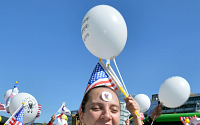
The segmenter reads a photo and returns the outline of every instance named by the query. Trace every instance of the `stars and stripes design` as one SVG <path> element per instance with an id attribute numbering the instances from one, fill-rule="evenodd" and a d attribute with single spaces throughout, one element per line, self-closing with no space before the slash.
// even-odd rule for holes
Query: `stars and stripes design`
<path id="1" fill-rule="evenodd" d="M 180 117 L 180 121 L 182 122 L 183 125 L 187 124 L 185 122 L 186 118 L 187 119 L 191 120 L 190 121 L 195 118 L 199 118 L 196 116 L 191 116 L 189 117 Z"/>
<path id="2" fill-rule="evenodd" d="M 85 91 L 84 94 L 84 95 L 91 89 L 97 86 L 99 86 L 104 85 L 109 87 L 114 90 L 117 94 L 118 95 L 122 94 L 121 93 L 121 89 L 120 91 L 119 87 L 112 78 L 106 71 L 103 67 L 100 62 L 98 62 L 95 67 L 90 78 Z M 81 110 L 81 104 L 78 111 L 79 113 Z M 82 105 L 82 102 L 81 103 Z"/>
<path id="3" fill-rule="evenodd" d="M 24 107 L 22 106 L 20 110 L 9 120 L 11 121 L 7 121 L 9 122 L 5 125 L 23 125 L 24 121 Z"/>
<path id="4" fill-rule="evenodd" d="M 118 86 L 113 79 L 112 79 L 101 65 L 99 62 L 98 62 L 94 69 L 92 74 L 87 85 L 87 87 L 85 91 L 85 93 L 91 89 L 97 86 L 104 85 L 109 87 L 116 91 L 118 90 L 121 91 L 117 88 L 119 88 Z"/>

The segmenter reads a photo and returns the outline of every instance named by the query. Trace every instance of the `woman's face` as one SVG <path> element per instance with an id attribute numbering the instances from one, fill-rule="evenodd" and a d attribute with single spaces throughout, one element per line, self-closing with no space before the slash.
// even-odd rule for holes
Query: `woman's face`
<path id="1" fill-rule="evenodd" d="M 119 125 L 120 119 L 120 107 L 119 100 L 116 94 L 111 90 L 107 88 L 97 88 L 93 90 L 89 93 L 89 99 L 85 106 L 85 111 L 83 114 L 81 111 L 80 115 L 81 121 L 83 124 L 90 125 Z M 112 95 L 112 99 L 110 101 L 106 101 L 106 100 L 102 98 L 102 94 L 104 91 L 108 92 Z"/>

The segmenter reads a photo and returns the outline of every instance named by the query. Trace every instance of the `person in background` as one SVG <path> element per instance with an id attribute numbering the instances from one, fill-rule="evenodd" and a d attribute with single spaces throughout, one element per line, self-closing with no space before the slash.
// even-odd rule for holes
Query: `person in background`
<path id="1" fill-rule="evenodd" d="M 51 119 L 47 125 L 53 125 L 53 121 L 54 122 L 56 118 L 56 114 L 53 114 L 51 118 Z"/>
<path id="2" fill-rule="evenodd" d="M 156 124 L 156 119 L 160 116 L 162 112 L 161 108 L 163 104 L 161 103 L 155 107 L 151 113 L 152 114 L 148 117 L 148 121 L 147 119 L 146 122 L 142 125 L 151 125 L 152 122 L 154 123 L 152 125 L 156 125 L 157 123 Z"/>

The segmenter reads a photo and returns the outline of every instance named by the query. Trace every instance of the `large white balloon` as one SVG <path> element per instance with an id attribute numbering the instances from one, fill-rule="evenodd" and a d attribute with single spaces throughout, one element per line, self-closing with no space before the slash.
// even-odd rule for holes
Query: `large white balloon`
<path id="1" fill-rule="evenodd" d="M 138 104 L 140 108 L 140 112 L 143 113 L 147 111 L 149 109 L 151 102 L 148 96 L 144 94 L 139 94 L 135 96 L 134 99 Z"/>
<path id="2" fill-rule="evenodd" d="M 8 98 L 11 94 L 12 93 L 12 89 L 9 89 L 9 91 L 8 89 L 4 95 L 4 98 L 5 102 L 6 102 Z"/>
<path id="3" fill-rule="evenodd" d="M 12 98 L 9 109 L 10 109 L 11 116 L 22 104 L 22 102 L 26 103 L 24 105 L 24 123 L 27 123 L 31 121 L 36 117 L 38 110 L 38 104 L 36 99 L 31 95 L 27 93 L 20 93 L 18 94 Z"/>
<path id="4" fill-rule="evenodd" d="M 82 38 L 86 47 L 91 53 L 97 57 L 104 59 L 112 59 L 119 55 L 123 49 L 126 43 L 127 37 L 127 27 L 124 19 L 120 13 L 114 8 L 110 6 L 106 5 L 98 5 L 89 10 L 85 16 L 82 22 L 81 32 L 82 34 Z"/>
<path id="5" fill-rule="evenodd" d="M 164 106 L 168 107 L 169 108 L 175 108 L 180 106 L 184 104 L 188 99 L 190 95 L 190 86 L 188 82 L 183 78 L 179 76 L 176 76 L 169 78 L 166 80 L 164 82 L 161 86 L 159 90 L 159 94 L 158 95 L 160 102 L 162 102 Z"/>

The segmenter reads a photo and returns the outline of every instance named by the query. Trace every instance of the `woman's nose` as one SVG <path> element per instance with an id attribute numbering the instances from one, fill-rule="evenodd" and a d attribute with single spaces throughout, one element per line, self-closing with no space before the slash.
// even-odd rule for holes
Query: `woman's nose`
<path id="1" fill-rule="evenodd" d="M 102 113 L 101 118 L 105 120 L 110 120 L 111 118 L 111 113 L 109 109 L 104 109 L 104 111 Z"/>

